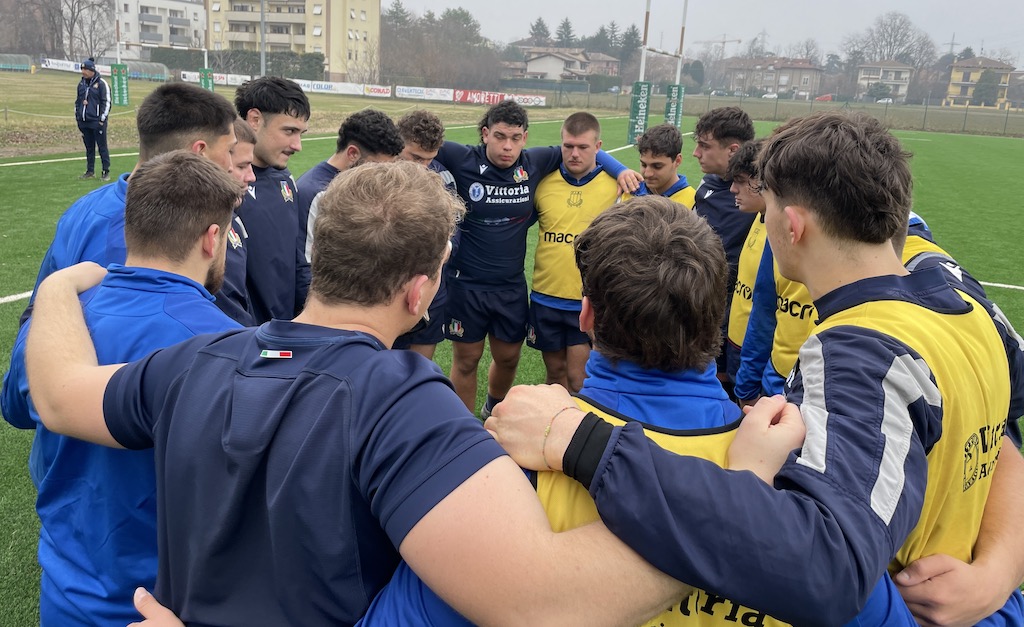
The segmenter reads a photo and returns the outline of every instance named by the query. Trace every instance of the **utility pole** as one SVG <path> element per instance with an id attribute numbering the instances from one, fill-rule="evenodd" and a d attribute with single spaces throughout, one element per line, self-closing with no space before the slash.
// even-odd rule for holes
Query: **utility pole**
<path id="1" fill-rule="evenodd" d="M 954 46 L 959 45 L 959 44 L 960 43 L 955 41 L 955 31 L 952 38 L 950 42 L 946 42 L 942 45 L 949 45 L 949 54 L 954 54 Z"/>
<path id="2" fill-rule="evenodd" d="M 683 62 L 683 56 L 686 21 L 689 0 L 684 0 L 682 22 L 678 52 L 677 69 L 676 68 L 675 84 L 679 84 L 681 80 L 681 73 Z"/>

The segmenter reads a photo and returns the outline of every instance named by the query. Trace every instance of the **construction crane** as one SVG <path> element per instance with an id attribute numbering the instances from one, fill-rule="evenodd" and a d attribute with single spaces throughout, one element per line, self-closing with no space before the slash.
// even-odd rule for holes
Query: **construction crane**
<path id="1" fill-rule="evenodd" d="M 723 34 L 722 38 L 717 40 L 703 40 L 692 42 L 695 44 L 718 44 L 722 45 L 724 51 L 724 46 L 728 43 L 735 43 L 739 44 L 743 41 L 740 39 L 729 39 Z"/>

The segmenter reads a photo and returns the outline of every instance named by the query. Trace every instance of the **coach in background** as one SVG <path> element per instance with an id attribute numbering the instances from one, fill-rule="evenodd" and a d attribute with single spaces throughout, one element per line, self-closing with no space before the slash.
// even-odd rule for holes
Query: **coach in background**
<path id="1" fill-rule="evenodd" d="M 78 178 L 83 180 L 94 178 L 95 152 L 98 147 L 102 167 L 101 180 L 110 181 L 110 159 L 107 144 L 107 121 L 111 104 L 109 86 L 101 77 L 92 57 L 81 63 L 82 78 L 77 87 L 77 95 L 75 103 L 75 117 L 85 145 L 87 166 L 87 171 Z"/>

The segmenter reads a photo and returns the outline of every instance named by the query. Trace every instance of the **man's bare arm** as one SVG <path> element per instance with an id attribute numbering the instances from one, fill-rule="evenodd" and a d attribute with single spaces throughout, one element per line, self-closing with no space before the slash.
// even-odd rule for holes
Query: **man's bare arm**
<path id="1" fill-rule="evenodd" d="M 568 624 L 611 625 L 638 624 L 682 599 L 690 589 L 651 566 L 615 537 L 600 523 L 557 534 L 553 532 L 529 482 L 512 460 L 503 456 L 486 465 L 433 508 L 407 535 L 399 550 L 414 571 L 435 591 L 472 622 L 483 624 Z M 629 585 L 608 585 L 608 581 L 629 582 Z"/>
<path id="2" fill-rule="evenodd" d="M 82 263 L 52 274 L 38 287 L 31 326 L 26 343 L 26 367 L 32 400 L 43 423 L 50 431 L 109 446 L 120 447 L 110 434 L 103 417 L 102 406 L 104 391 L 110 378 L 122 365 L 98 366 L 95 350 L 83 316 L 78 294 L 99 282 L 106 271 L 94 263 Z"/>
<path id="3" fill-rule="evenodd" d="M 893 579 L 918 622 L 923 625 L 973 625 L 998 610 L 1024 579 L 1024 539 L 1019 532 L 1019 522 L 1024 516 L 1024 459 L 1009 438 L 1004 437 L 974 552 L 972 564 L 968 564 L 948 555 L 926 556 L 910 564 Z"/>

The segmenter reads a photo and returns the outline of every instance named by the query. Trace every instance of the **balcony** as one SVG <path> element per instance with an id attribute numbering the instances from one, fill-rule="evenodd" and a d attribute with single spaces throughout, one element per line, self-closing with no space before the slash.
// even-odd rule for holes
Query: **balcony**
<path id="1" fill-rule="evenodd" d="M 268 44 L 286 44 L 290 46 L 292 42 L 291 35 L 286 33 L 271 33 L 267 32 L 267 40 Z"/>
<path id="2" fill-rule="evenodd" d="M 146 32 L 139 32 L 139 41 L 142 43 L 163 43 L 164 39 L 162 33 Z"/>
<path id="3" fill-rule="evenodd" d="M 242 32 L 226 31 L 226 39 L 230 42 L 242 42 L 255 43 L 257 40 L 257 33 Z"/>
<path id="4" fill-rule="evenodd" d="M 274 13 L 268 12 L 266 18 L 268 23 L 293 24 L 304 24 L 305 22 L 306 14 L 302 13 L 272 12 Z M 258 19 L 258 13 L 256 13 L 257 19 Z"/>
<path id="5" fill-rule="evenodd" d="M 192 40 L 189 36 L 185 35 L 178 35 L 172 34 L 168 37 L 171 44 L 182 45 L 191 45 Z"/>
<path id="6" fill-rule="evenodd" d="M 155 14 L 143 13 L 138 14 L 138 19 L 140 23 L 159 24 L 163 23 L 163 17 L 159 15 Z"/>
<path id="7" fill-rule="evenodd" d="M 178 17 L 168 17 L 168 23 L 170 26 L 185 27 L 190 27 L 190 20 L 186 18 Z"/>

